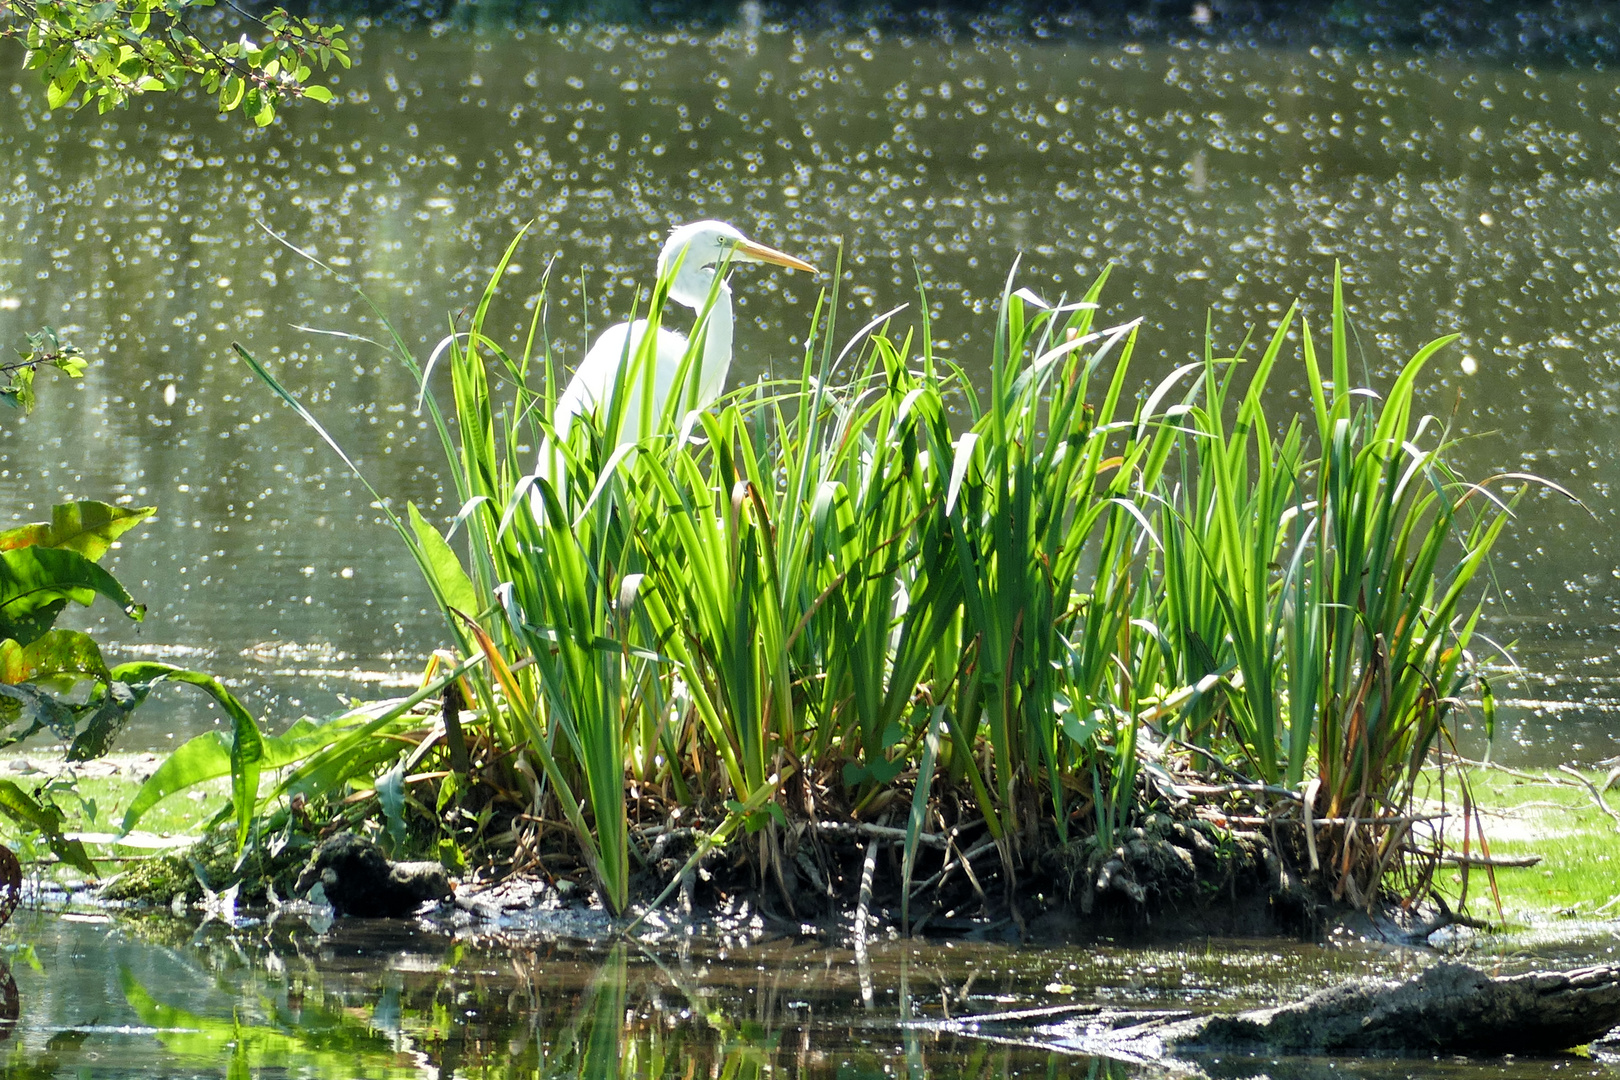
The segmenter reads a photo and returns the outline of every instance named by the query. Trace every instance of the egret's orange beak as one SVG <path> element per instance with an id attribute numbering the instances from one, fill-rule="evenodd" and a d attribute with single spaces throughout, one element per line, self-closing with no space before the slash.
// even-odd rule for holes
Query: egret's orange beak
<path id="1" fill-rule="evenodd" d="M 814 266 L 796 257 L 747 239 L 743 239 L 736 242 L 734 246 L 735 258 L 746 261 L 771 264 L 813 274 L 820 273 Z"/>

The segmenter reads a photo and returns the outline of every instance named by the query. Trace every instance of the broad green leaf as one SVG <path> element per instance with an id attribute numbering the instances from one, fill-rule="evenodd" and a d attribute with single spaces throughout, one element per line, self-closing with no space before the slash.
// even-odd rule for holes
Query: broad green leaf
<path id="1" fill-rule="evenodd" d="M 259 782 L 265 753 L 264 742 L 257 724 L 238 699 L 211 675 L 155 662 L 138 662 L 118 666 L 111 671 L 112 679 L 136 686 L 165 680 L 180 682 L 195 686 L 210 694 L 232 720 L 232 734 L 228 752 L 232 782 L 232 794 L 237 826 L 236 846 L 238 851 L 245 845 L 257 803 Z M 125 822 L 133 820 L 127 812 Z"/>
<path id="2" fill-rule="evenodd" d="M 33 388 L 35 370 L 30 367 L 23 367 L 12 373 L 12 385 L 6 389 L 16 405 L 26 413 L 31 412 L 36 403 L 36 398 Z"/>
<path id="3" fill-rule="evenodd" d="M 120 826 L 122 832 L 128 833 L 152 807 L 169 796 L 197 785 L 229 775 L 231 771 L 230 742 L 220 732 L 208 732 L 187 742 L 172 753 L 136 793 Z M 280 769 L 303 761 L 345 736 L 357 725 L 372 718 L 367 712 L 348 712 L 319 725 L 302 718 L 280 736 L 265 736 L 262 740 L 264 753 L 261 769 Z"/>
<path id="4" fill-rule="evenodd" d="M 98 594 L 114 599 L 133 620 L 141 621 L 145 611 L 110 574 L 85 557 L 71 550 L 35 546 L 0 552 L 0 635 L 27 644 L 44 634 L 69 599 L 88 607 Z"/>
<path id="5" fill-rule="evenodd" d="M 315 86 L 306 87 L 304 91 L 304 96 L 310 100 L 325 103 L 331 102 L 333 96 L 329 88 L 317 85 Z"/>
<path id="6" fill-rule="evenodd" d="M 483 606 L 478 600 L 477 593 L 454 552 L 440 533 L 424 519 L 413 502 L 407 505 L 410 523 L 424 554 L 426 567 L 434 579 L 435 590 L 447 606 L 474 619 L 481 614 Z"/>
<path id="7" fill-rule="evenodd" d="M 441 782 L 436 804 L 436 811 L 442 815 L 457 793 L 459 785 L 458 773 L 450 771 Z"/>
<path id="8" fill-rule="evenodd" d="M 97 643 L 84 632 L 56 628 L 25 646 L 13 640 L 0 641 L 0 683 L 15 684 L 27 682 L 40 683 L 50 688 L 66 691 L 83 678 L 94 678 L 105 682 L 111 679 Z"/>
<path id="9" fill-rule="evenodd" d="M 89 761 L 102 757 L 111 750 L 112 744 L 147 695 L 144 687 L 138 690 L 122 682 L 112 682 L 106 688 L 104 694 L 79 710 L 78 731 L 65 756 L 69 762 Z"/>
<path id="10" fill-rule="evenodd" d="M 26 524 L 0 532 L 0 552 L 32 546 L 71 550 L 97 563 L 121 535 L 140 524 L 156 512 L 156 507 L 120 507 L 92 500 L 53 505 L 51 521 Z"/>
<path id="11" fill-rule="evenodd" d="M 122 833 L 129 833 L 151 808 L 168 796 L 194 786 L 230 774 L 230 743 L 221 732 L 209 731 L 186 742 L 169 755 L 137 792 L 126 811 L 121 826 Z"/>

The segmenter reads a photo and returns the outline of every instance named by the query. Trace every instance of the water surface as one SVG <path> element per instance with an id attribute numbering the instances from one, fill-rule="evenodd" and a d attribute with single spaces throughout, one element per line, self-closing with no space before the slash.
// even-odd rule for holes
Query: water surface
<path id="1" fill-rule="evenodd" d="M 1017 282 L 1050 297 L 1078 291 L 1111 265 L 1106 318 L 1144 317 L 1143 384 L 1197 352 L 1207 317 L 1226 346 L 1276 319 L 1294 294 L 1319 318 L 1335 260 L 1345 262 L 1363 367 L 1376 379 L 1432 335 L 1462 335 L 1437 361 L 1424 401 L 1466 435 L 1463 466 L 1474 475 L 1531 469 L 1579 493 L 1586 507 L 1531 493 L 1501 546 L 1491 634 L 1516 647 L 1526 675 L 1503 688 L 1503 753 L 1600 759 L 1620 750 L 1620 566 L 1613 557 L 1620 416 L 1620 198 L 1611 148 L 1620 119 L 1620 73 L 1331 50 L 1266 50 L 1196 42 L 1150 46 L 804 34 L 766 27 L 714 36 L 571 30 L 476 35 L 367 31 L 336 106 L 292 108 L 261 133 L 188 100 L 156 100 L 107 117 L 44 113 L 42 95 L 20 74 L 0 112 L 0 341 L 46 323 L 62 327 L 98 361 L 81 387 L 44 386 L 44 407 L 0 427 L 1 518 L 33 519 L 66 494 L 156 504 L 161 516 L 114 555 L 114 568 L 152 609 L 144 627 L 91 615 L 120 656 L 162 656 L 222 673 L 277 724 L 410 679 L 445 637 L 412 565 L 339 462 L 229 354 L 235 340 L 272 365 L 358 458 L 380 491 L 448 519 L 437 442 L 412 410 L 415 387 L 380 351 L 300 327 L 383 333 L 347 287 L 269 236 L 270 229 L 363 287 L 423 357 L 475 295 L 515 230 L 532 220 L 495 327 L 518 338 L 550 267 L 548 334 L 564 364 L 579 358 L 593 331 L 625 313 L 671 223 L 712 215 L 828 268 L 843 250 L 845 330 L 925 289 L 936 336 L 971 371 L 983 371 L 992 308 L 1016 259 Z M 738 380 L 792 367 L 802 347 L 820 281 L 751 267 L 738 274 Z M 128 745 L 166 746 L 213 719 L 177 689 L 130 733 Z"/>
<path id="2" fill-rule="evenodd" d="M 1156 1067 L 1085 1058 L 1044 1047 L 941 1030 L 939 1019 L 1087 1003 L 1134 1009 L 1238 1009 L 1289 1001 L 1350 975 L 1409 976 L 1433 957 L 1360 945 L 1330 948 L 1279 942 L 1211 941 L 1155 948 L 1019 949 L 985 944 L 889 942 L 875 947 L 865 965 L 850 952 L 786 939 L 739 946 L 698 938 L 681 947 L 580 942 L 539 933 L 512 940 L 443 933 L 405 922 L 308 920 L 294 915 L 236 925 L 166 916 L 20 914 L 6 937 L 31 942 L 40 971 L 13 957 L 21 1013 L 14 1026 L 0 1026 L 6 1075 L 119 1077 L 288 1075 L 308 1077 L 825 1077 L 991 1078 L 1073 1076 L 1113 1079 L 1170 1075 Z M 1204 1063 L 1211 1075 L 1297 1080 L 1315 1076 L 1503 1078 L 1620 1076 L 1620 1068 L 1585 1060 L 1343 1060 L 1236 1060 Z M 1503 971 L 1612 959 L 1612 934 L 1497 962 Z"/>

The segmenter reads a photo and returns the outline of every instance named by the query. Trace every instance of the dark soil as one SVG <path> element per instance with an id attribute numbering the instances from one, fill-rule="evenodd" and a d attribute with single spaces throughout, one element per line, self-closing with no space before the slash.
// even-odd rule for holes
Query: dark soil
<path id="1" fill-rule="evenodd" d="M 767 827 L 693 861 L 698 842 L 725 819 L 723 810 L 706 819 L 638 804 L 642 820 L 632 822 L 632 914 L 646 911 L 673 885 L 658 921 L 696 919 L 746 908 L 766 932 L 808 935 L 839 944 L 892 933 L 1055 944 L 1218 935 L 1319 937 L 1350 919 L 1359 935 L 1416 943 L 1452 919 L 1449 911 L 1390 903 L 1359 913 L 1328 895 L 1324 873 L 1312 873 L 1297 801 L 1245 785 L 1198 785 L 1190 774 L 1179 779 L 1204 793 L 1190 798 L 1167 774 L 1156 782 L 1139 773 L 1135 817 L 1106 841 L 1093 834 L 1061 843 L 1049 824 L 997 843 L 967 805 L 935 805 L 936 832 L 923 832 L 910 878 L 910 902 L 905 904 L 904 831 L 891 820 L 909 800 L 897 798 L 870 820 L 799 820 Z M 317 879 L 340 914 L 400 916 L 443 894 L 450 878 L 433 864 L 387 861 L 370 838 L 382 837 L 379 822 L 339 816 L 316 836 L 284 829 L 237 861 L 229 828 L 189 851 L 144 863 L 106 884 L 102 899 L 139 904 L 205 905 L 234 885 L 239 908 L 256 908 L 303 896 Z M 524 834 L 513 828 L 456 882 L 454 910 L 481 922 L 521 919 L 527 914 L 599 911 L 592 880 L 565 830 L 547 827 Z M 372 903 L 402 874 L 407 882 L 387 903 Z M 343 860 L 341 849 L 368 853 L 369 861 Z M 830 815 L 831 790 L 821 792 L 822 813 Z M 421 821 L 426 836 L 440 826 Z"/>

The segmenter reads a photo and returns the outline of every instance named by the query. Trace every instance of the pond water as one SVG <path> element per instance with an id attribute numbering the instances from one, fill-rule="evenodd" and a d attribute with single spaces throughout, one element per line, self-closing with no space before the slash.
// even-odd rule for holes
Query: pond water
<path id="1" fill-rule="evenodd" d="M 1111 264 L 1107 317 L 1144 317 L 1143 382 L 1196 353 L 1207 315 L 1228 347 L 1302 294 L 1319 317 L 1335 259 L 1344 260 L 1364 365 L 1376 375 L 1439 332 L 1463 336 L 1435 365 L 1424 403 L 1452 420 L 1470 474 L 1530 469 L 1577 492 L 1586 508 L 1534 494 L 1502 545 L 1491 634 L 1514 642 L 1527 675 L 1504 690 L 1502 754 L 1600 760 L 1620 748 L 1620 567 L 1613 555 L 1620 442 L 1620 194 L 1612 148 L 1620 117 L 1620 72 L 1374 52 L 1276 51 L 1203 42 L 1149 45 L 802 34 L 766 26 L 705 37 L 603 30 L 489 34 L 365 32 L 335 106 L 292 108 L 262 132 L 190 100 L 157 100 L 111 115 L 45 115 L 43 96 L 21 73 L 0 108 L 0 342 L 54 324 L 97 360 L 81 386 L 45 385 L 41 410 L 0 428 L 1 519 L 33 519 L 66 494 L 158 505 L 161 515 L 114 554 L 113 568 L 151 608 L 143 627 L 93 613 L 118 655 L 174 658 L 222 673 L 277 725 L 410 679 L 444 635 L 413 566 L 339 462 L 229 354 L 235 340 L 281 373 L 397 505 L 412 499 L 446 519 L 437 442 L 411 409 L 415 387 L 380 351 L 303 328 L 382 332 L 347 288 L 271 237 L 270 229 L 361 285 L 423 357 L 475 294 L 519 226 L 536 222 L 511 271 L 497 327 L 518 336 L 550 265 L 549 331 L 564 362 L 579 358 L 592 330 L 624 315 L 670 224 L 709 215 L 731 220 L 757 238 L 831 268 L 843 244 L 845 331 L 926 288 L 936 334 L 970 371 L 983 371 L 993 303 L 1018 257 L 1018 282 L 1050 297 L 1080 289 Z M 738 380 L 794 364 L 821 280 L 752 267 L 738 274 Z M 169 691 L 125 743 L 161 748 L 215 720 L 181 691 Z"/>
<path id="2" fill-rule="evenodd" d="M 784 939 L 745 946 L 695 938 L 679 948 L 579 942 L 541 934 L 510 940 L 435 932 L 407 922 L 311 921 L 297 915 L 229 924 L 168 917 L 21 912 L 6 938 L 31 942 L 38 969 L 14 955 L 10 967 L 21 1009 L 14 1025 L 0 1024 L 0 1056 L 8 1076 L 148 1077 L 152 1076 L 449 1077 L 826 1077 L 993 1078 L 1073 1076 L 1097 1080 L 1176 1075 L 1154 1066 L 1084 1058 L 1043 1047 L 940 1029 L 938 1021 L 972 1015 L 1090 1003 L 1128 1009 L 1183 1008 L 1228 1010 L 1282 1003 L 1352 975 L 1409 976 L 1434 959 L 1411 950 L 1219 941 L 1159 947 L 1013 950 L 1003 946 L 895 941 L 874 947 L 864 966 L 850 952 Z M 1210 1076 L 1303 1080 L 1308 1077 L 1455 1077 L 1461 1080 L 1620 1076 L 1620 1068 L 1576 1057 L 1555 1060 L 1228 1059 L 1200 1063 Z M 1502 972 L 1612 959 L 1611 933 L 1494 960 Z"/>

